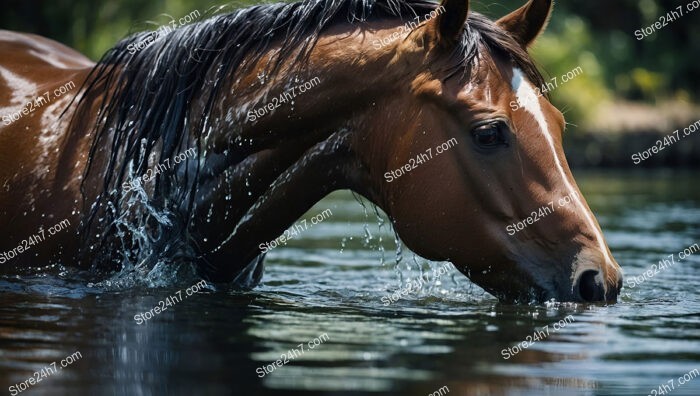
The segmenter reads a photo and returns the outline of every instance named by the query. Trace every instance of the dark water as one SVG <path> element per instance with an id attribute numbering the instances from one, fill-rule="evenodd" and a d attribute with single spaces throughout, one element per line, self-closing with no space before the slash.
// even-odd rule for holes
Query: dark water
<path id="1" fill-rule="evenodd" d="M 0 278 L 0 384 L 3 393 L 56 361 L 57 370 L 19 394 L 171 395 L 351 394 L 427 395 L 436 392 L 453 395 L 646 395 L 651 394 L 700 395 L 700 350 L 700 250 L 681 261 L 678 253 L 700 241 L 700 189 L 696 173 L 673 172 L 577 174 L 577 180 L 601 223 L 614 255 L 623 267 L 627 279 L 640 275 L 672 253 L 676 263 L 632 288 L 627 280 L 619 303 L 613 306 L 578 305 L 506 306 L 498 303 L 451 268 L 445 274 L 444 263 L 427 263 L 405 251 L 398 255 L 392 232 L 378 220 L 371 207 L 364 208 L 348 193 L 333 194 L 305 216 L 309 227 L 285 247 L 270 251 L 263 285 L 250 293 L 202 290 L 188 297 L 186 288 L 199 281 L 184 269 L 174 275 L 171 268 L 153 270 L 139 285 L 125 275 L 97 285 L 87 284 L 65 270 L 58 276 Z M 388 305 L 386 297 L 424 273 L 424 287 Z M 548 325 L 549 335 L 506 360 L 504 348 L 512 348 L 537 331 L 545 333 Z M 167 309 L 139 325 L 133 316 L 154 309 L 161 300 Z M 329 207 L 333 215 L 312 227 L 310 217 Z M 79 351 L 73 363 L 61 369 L 61 360 Z M 274 365 L 276 360 L 286 353 L 288 364 Z M 180 291 L 181 301 L 165 300 Z M 568 316 L 563 327 L 553 325 Z M 267 375 L 262 367 L 272 364 Z"/>

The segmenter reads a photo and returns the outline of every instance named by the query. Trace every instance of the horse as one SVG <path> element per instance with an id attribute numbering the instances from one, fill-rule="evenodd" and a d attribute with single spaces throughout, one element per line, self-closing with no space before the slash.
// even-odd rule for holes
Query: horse
<path id="1" fill-rule="evenodd" d="M 527 50 L 544 29 L 552 10 L 552 0 L 533 0 L 495 21 L 469 9 L 469 0 L 444 0 L 439 4 L 418 0 L 305 0 L 300 2 L 260 5 L 212 15 L 168 31 L 135 33 L 119 42 L 96 63 L 64 45 L 30 34 L 0 31 L 0 117 L 11 122 L 0 124 L 0 213 L 3 273 L 55 266 L 62 262 L 94 275 L 146 268 L 157 262 L 190 262 L 205 279 L 251 290 L 262 280 L 265 252 L 259 248 L 281 234 L 318 201 L 335 190 L 350 189 L 385 211 L 402 243 L 426 259 L 448 262 L 502 302 L 522 303 L 550 301 L 615 302 L 622 286 L 622 273 L 570 171 L 562 147 L 565 119 L 545 95 L 538 94 L 544 79 Z M 45 100 L 29 109 L 24 105 L 46 91 Z"/>

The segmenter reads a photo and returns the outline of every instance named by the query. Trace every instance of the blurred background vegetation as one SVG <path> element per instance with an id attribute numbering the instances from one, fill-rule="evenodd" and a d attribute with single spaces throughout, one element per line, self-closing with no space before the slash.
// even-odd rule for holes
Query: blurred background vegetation
<path id="1" fill-rule="evenodd" d="M 630 144 L 645 149 L 661 135 L 666 135 L 699 119 L 700 68 L 697 63 L 700 49 L 700 9 L 688 14 L 684 6 L 691 0 L 617 0 L 613 1 L 567 0 L 557 2 L 548 29 L 532 49 L 532 54 L 549 77 L 558 77 L 580 66 L 584 74 L 550 92 L 554 102 L 566 114 L 572 136 L 566 148 L 574 164 L 611 165 L 626 165 L 629 161 Z M 213 0 L 123 0 L 99 2 L 92 0 L 6 0 L 0 18 L 0 28 L 34 33 L 52 38 L 73 47 L 95 60 L 118 40 L 135 31 L 151 30 L 198 9 L 203 16 L 223 4 Z M 659 156 L 646 165 L 699 165 L 700 138 L 693 136 L 694 142 L 680 154 Z M 472 1 L 472 8 L 495 19 L 524 4 L 525 0 Z M 683 5 L 685 15 L 643 40 L 637 40 L 634 32 L 655 22 L 679 5 Z M 229 10 L 261 2 L 251 1 L 224 2 Z"/>

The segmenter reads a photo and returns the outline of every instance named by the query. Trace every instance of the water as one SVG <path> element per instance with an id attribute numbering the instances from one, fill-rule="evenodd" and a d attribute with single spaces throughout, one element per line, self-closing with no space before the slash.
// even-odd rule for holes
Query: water
<path id="1" fill-rule="evenodd" d="M 649 395 L 653 389 L 677 395 L 700 395 L 700 378 L 694 378 L 681 385 L 678 377 L 700 377 L 700 338 L 700 251 L 679 262 L 678 253 L 700 241 L 700 190 L 694 172 L 577 173 L 577 180 L 601 223 L 612 250 L 630 280 L 673 253 L 676 263 L 633 288 L 627 280 L 618 305 L 553 304 L 536 306 L 511 306 L 500 304 L 453 269 L 445 273 L 443 263 L 426 263 L 403 248 L 397 265 L 397 247 L 387 224 L 379 229 L 375 213 L 369 205 L 365 211 L 348 192 L 335 193 L 303 216 L 309 226 L 285 247 L 270 250 L 263 284 L 251 293 L 203 290 L 188 297 L 185 289 L 198 281 L 184 270 L 179 282 L 165 282 L 169 287 L 124 286 L 120 281 L 89 286 L 67 270 L 60 275 L 0 278 L 0 384 L 4 392 L 56 361 L 57 370 L 20 394 L 187 395 L 348 394 L 352 392 L 368 394 L 425 395 L 442 390 L 443 395 Z M 423 288 L 394 302 L 383 298 L 423 276 Z M 516 345 L 548 325 L 549 335 L 504 360 Z M 153 309 L 162 301 L 166 310 L 139 325 L 133 316 Z M 333 214 L 313 226 L 310 218 L 328 208 Z M 78 350 L 81 356 L 62 369 L 60 361 Z M 165 300 L 179 291 L 182 301 L 165 306 Z M 288 364 L 274 365 L 282 354 L 287 354 Z M 553 325 L 571 315 L 569 320 L 555 330 Z"/>

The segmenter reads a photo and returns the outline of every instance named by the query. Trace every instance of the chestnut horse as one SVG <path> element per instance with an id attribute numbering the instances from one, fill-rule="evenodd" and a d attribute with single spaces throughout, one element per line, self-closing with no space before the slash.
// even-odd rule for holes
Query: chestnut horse
<path id="1" fill-rule="evenodd" d="M 496 22 L 469 10 L 468 0 L 444 0 L 440 5 L 420 0 L 306 0 L 300 3 L 260 5 L 210 17 L 156 36 L 141 32 L 118 43 L 96 65 L 66 46 L 32 35 L 0 31 L 0 116 L 8 115 L 0 126 L 0 270 L 4 273 L 60 263 L 103 272 L 146 267 L 160 261 L 188 260 L 209 280 L 251 289 L 260 281 L 263 269 L 262 243 L 275 239 L 314 204 L 334 190 L 350 188 L 386 211 L 398 235 L 410 249 L 427 259 L 450 262 L 473 281 L 503 301 L 616 301 L 622 282 L 621 270 L 608 248 L 598 224 L 572 177 L 562 147 L 564 116 L 536 91 L 544 81 L 526 50 L 543 29 L 551 11 L 551 0 L 534 0 Z M 49 232 L 20 249 L 18 245 L 45 227 Z M 24 104 L 43 94 L 45 100 L 30 107 Z M 531 216 L 547 206 L 552 209 L 533 221 Z M 515 100 L 521 105 L 516 111 L 508 105 Z"/>

